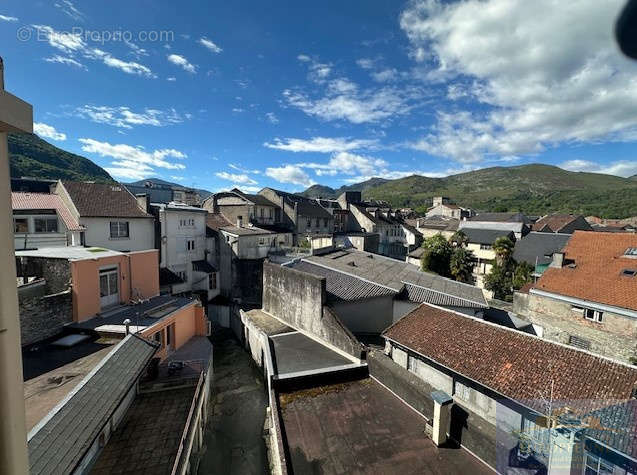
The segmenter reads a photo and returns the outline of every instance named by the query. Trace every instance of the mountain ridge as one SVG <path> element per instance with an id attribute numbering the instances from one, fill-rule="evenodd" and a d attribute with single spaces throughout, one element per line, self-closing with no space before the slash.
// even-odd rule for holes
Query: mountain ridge
<path id="1" fill-rule="evenodd" d="M 555 166 L 537 163 L 510 167 L 492 167 L 439 178 L 415 175 L 393 180 L 378 179 L 370 185 L 372 180 L 339 188 L 323 198 L 334 198 L 344 189 L 362 191 L 364 198 L 388 201 L 393 207 L 411 207 L 422 213 L 431 205 L 433 196 L 446 196 L 460 205 L 482 211 L 518 211 L 540 215 L 552 212 L 560 212 L 589 215 L 611 218 L 629 217 L 637 211 L 637 179 L 595 173 L 567 171 Z M 317 190 L 325 192 L 329 187 L 319 188 L 315 185 L 301 193 L 308 196 Z"/>

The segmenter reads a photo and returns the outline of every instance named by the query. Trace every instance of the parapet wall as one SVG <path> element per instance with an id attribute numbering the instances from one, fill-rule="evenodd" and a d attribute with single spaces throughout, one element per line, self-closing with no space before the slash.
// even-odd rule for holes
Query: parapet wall
<path id="1" fill-rule="evenodd" d="M 266 261 L 263 266 L 263 310 L 297 329 L 310 333 L 317 338 L 324 341 L 357 358 L 362 358 L 362 347 L 352 334 L 347 330 L 338 317 L 325 306 L 326 298 L 326 278 L 318 277 L 289 268 L 270 263 Z"/>

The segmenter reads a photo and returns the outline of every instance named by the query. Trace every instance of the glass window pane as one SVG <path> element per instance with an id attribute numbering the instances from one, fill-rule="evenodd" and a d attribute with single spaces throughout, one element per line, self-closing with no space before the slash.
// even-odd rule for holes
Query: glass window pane
<path id="1" fill-rule="evenodd" d="M 27 233 L 28 231 L 28 220 L 25 218 L 16 218 L 18 219 L 14 219 L 14 232 L 19 233 Z"/>
<path id="2" fill-rule="evenodd" d="M 124 222 L 120 223 L 120 236 L 123 237 L 128 237 L 129 235 L 129 223 L 127 222 Z"/>
<path id="3" fill-rule="evenodd" d="M 100 297 L 104 297 L 108 295 L 108 278 L 106 274 L 101 274 L 100 277 Z"/>
<path id="4" fill-rule="evenodd" d="M 110 237 L 113 238 L 114 238 L 118 236 L 118 229 L 117 222 L 110 222 Z"/>
<path id="5" fill-rule="evenodd" d="M 51 218 L 47 219 L 47 232 L 54 232 L 54 233 L 58 231 L 58 223 L 57 218 Z"/>
<path id="6" fill-rule="evenodd" d="M 117 278 L 118 276 L 116 272 L 115 272 L 108 274 L 109 284 L 109 295 L 111 295 L 116 294 L 118 289 L 117 282 Z"/>
<path id="7" fill-rule="evenodd" d="M 46 232 L 46 223 L 44 219 L 40 218 L 36 218 L 34 219 L 35 231 L 37 233 L 41 233 Z"/>

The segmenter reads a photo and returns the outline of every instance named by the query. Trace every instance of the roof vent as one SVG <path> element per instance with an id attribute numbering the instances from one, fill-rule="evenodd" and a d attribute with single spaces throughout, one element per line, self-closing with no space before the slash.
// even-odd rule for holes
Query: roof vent
<path id="1" fill-rule="evenodd" d="M 373 259 L 375 257 L 371 254 L 367 255 L 367 258 Z"/>
<path id="2" fill-rule="evenodd" d="M 347 263 L 347 265 L 352 267 L 356 267 L 356 265 L 354 261 L 351 261 Z"/>

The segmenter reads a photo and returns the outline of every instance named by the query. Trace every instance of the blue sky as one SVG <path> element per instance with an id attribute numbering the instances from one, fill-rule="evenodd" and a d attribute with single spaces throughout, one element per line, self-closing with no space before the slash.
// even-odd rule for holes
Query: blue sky
<path id="1" fill-rule="evenodd" d="M 9 0 L 0 5 L 0 51 L 6 62 L 6 88 L 34 105 L 36 132 L 59 147 L 87 156 L 123 182 L 153 176 L 215 191 L 236 185 L 250 192 L 267 185 L 293 191 L 318 183 L 335 187 L 377 176 L 395 178 L 415 173 L 436 177 L 491 166 L 544 162 L 572 169 L 628 176 L 637 173 L 637 65 L 622 57 L 612 39 L 612 27 L 622 1 L 493 0 L 456 2 L 430 0 L 396 1 L 251 2 L 165 1 L 45 1 Z"/>

